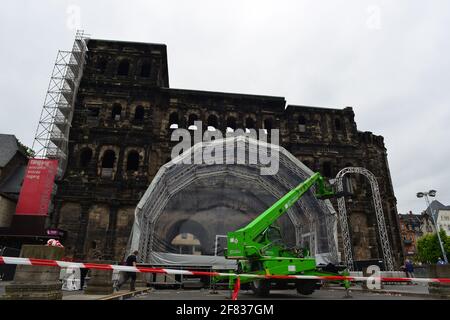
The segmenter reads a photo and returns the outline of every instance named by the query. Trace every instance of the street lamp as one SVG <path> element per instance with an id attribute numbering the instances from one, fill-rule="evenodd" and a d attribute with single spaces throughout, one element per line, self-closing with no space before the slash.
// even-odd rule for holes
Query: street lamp
<path id="1" fill-rule="evenodd" d="M 441 250 L 445 263 L 449 263 L 448 262 L 447 256 L 440 236 L 440 230 L 435 219 L 434 212 L 431 211 L 430 202 L 428 197 L 435 197 L 437 191 L 435 190 L 431 190 L 427 192 L 419 192 L 415 195 L 419 198 L 425 197 L 425 198 L 427 205 L 427 209 L 429 209 L 430 213 L 430 215 L 435 226 L 436 231 L 438 236 L 438 240 L 440 245 Z"/>

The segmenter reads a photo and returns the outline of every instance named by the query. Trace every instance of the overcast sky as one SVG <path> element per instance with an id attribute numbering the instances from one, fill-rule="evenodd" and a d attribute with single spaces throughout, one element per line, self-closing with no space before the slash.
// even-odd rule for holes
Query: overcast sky
<path id="1" fill-rule="evenodd" d="M 31 147 L 57 51 L 71 49 L 76 28 L 82 28 L 94 38 L 163 43 L 168 45 L 170 87 L 179 88 L 283 96 L 288 103 L 337 108 L 354 107 L 358 129 L 384 136 L 400 214 L 412 210 L 417 213 L 424 209 L 425 201 L 415 197 L 416 191 L 437 190 L 437 200 L 450 205 L 450 128 L 450 1 L 377 0 L 249 1 L 152 1 L 146 0 L 112 1 L 15 0 L 0 2 L 0 108 L 0 133 L 14 134 L 24 143 Z"/>

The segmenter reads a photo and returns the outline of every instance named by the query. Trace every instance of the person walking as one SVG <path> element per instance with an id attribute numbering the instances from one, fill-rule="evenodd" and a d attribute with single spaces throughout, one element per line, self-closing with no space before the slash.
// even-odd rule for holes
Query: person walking
<path id="1" fill-rule="evenodd" d="M 130 279 L 130 291 L 135 291 L 136 273 L 134 272 L 125 272 L 123 278 L 117 285 L 115 289 L 118 291 L 122 285 Z M 129 255 L 126 260 L 126 266 L 136 266 L 138 251 L 134 251 L 133 254 Z"/>
<path id="2" fill-rule="evenodd" d="M 80 286 L 79 290 L 83 290 L 85 282 L 85 279 L 88 273 L 89 269 L 85 268 L 80 268 Z"/>
<path id="3" fill-rule="evenodd" d="M 405 262 L 405 271 L 408 278 L 414 278 L 414 268 L 412 263 L 408 258 Z"/>
<path id="4" fill-rule="evenodd" d="M 437 265 L 445 265 L 446 264 L 444 260 L 443 261 L 441 257 L 439 257 L 437 263 Z"/>

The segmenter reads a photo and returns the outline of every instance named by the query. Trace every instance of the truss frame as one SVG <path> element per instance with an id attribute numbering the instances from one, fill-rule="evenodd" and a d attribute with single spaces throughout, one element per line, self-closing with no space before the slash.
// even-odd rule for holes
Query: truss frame
<path id="1" fill-rule="evenodd" d="M 361 174 L 367 178 L 370 182 L 377 222 L 379 238 L 386 270 L 390 271 L 394 271 L 394 265 L 390 243 L 387 233 L 383 210 L 380 193 L 377 180 L 374 174 L 365 168 L 359 167 L 347 167 L 338 172 L 336 179 L 337 192 L 339 193 L 343 192 L 343 179 L 345 175 L 353 173 Z M 349 270 L 354 270 L 354 262 L 352 252 L 352 246 L 349 231 L 348 217 L 345 202 L 345 198 L 342 196 L 337 199 L 338 205 L 339 219 L 343 241 L 344 258 Z"/>

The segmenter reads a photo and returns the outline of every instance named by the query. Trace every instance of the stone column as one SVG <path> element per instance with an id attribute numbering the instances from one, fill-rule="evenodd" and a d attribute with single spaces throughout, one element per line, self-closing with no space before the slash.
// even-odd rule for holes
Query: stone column
<path id="1" fill-rule="evenodd" d="M 136 289 L 141 288 L 147 288 L 147 281 L 149 273 L 136 273 L 137 277 L 136 276 L 136 281 L 135 285 Z"/>
<path id="2" fill-rule="evenodd" d="M 80 221 L 79 228 L 77 236 L 77 241 L 75 245 L 75 258 L 82 260 L 86 259 L 85 258 L 85 243 L 87 234 L 87 230 L 89 219 L 89 210 L 92 204 L 88 203 L 81 203 L 81 208 Z"/>
<path id="3" fill-rule="evenodd" d="M 60 212 L 63 202 L 61 199 L 58 199 L 53 202 L 55 202 L 54 209 L 50 216 L 50 226 L 53 228 L 57 228 L 59 223 L 59 220 Z"/>
<path id="4" fill-rule="evenodd" d="M 60 267 L 27 266 L 19 265 L 16 269 L 15 277 L 12 283 L 5 287 L 5 294 L 1 299 L 10 300 L 62 300 L 62 284 L 59 279 L 60 275 Z M 50 246 L 34 245 L 23 245 L 20 257 L 41 259 L 60 260 L 64 255 L 64 248 Z"/>
<path id="5" fill-rule="evenodd" d="M 117 201 L 112 201 L 110 205 L 109 222 L 104 249 L 104 257 L 107 259 L 114 259 L 115 253 L 116 231 L 117 225 L 117 221 L 118 209 L 119 205 Z"/>
<path id="6" fill-rule="evenodd" d="M 89 281 L 87 282 L 87 286 L 84 292 L 85 294 L 96 295 L 108 295 L 113 293 L 113 285 L 112 278 L 113 270 L 104 270 L 90 269 L 89 272 Z M 102 264 L 113 264 L 113 261 L 103 260 L 98 260 L 96 261 L 92 261 L 89 263 Z"/>

